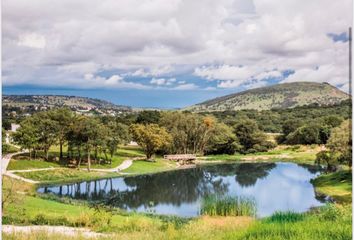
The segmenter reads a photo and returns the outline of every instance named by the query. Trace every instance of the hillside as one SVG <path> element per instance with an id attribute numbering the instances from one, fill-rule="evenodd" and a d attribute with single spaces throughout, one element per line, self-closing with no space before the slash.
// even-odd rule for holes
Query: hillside
<path id="1" fill-rule="evenodd" d="M 184 110 L 196 111 L 194 112 L 209 111 L 240 110 L 245 109 L 266 110 L 273 109 L 294 108 L 292 107 L 307 105 L 315 103 L 321 105 L 330 105 L 338 103 L 349 98 L 349 95 L 333 86 L 327 83 L 299 82 L 292 83 L 279 84 L 267 87 L 258 88 L 224 96 L 213 99 L 188 107 Z"/>
<path id="2" fill-rule="evenodd" d="M 84 97 L 71 96 L 57 95 L 4 95 L 2 101 L 3 106 L 16 107 L 29 107 L 29 106 L 45 108 L 61 107 L 66 106 L 75 109 L 85 109 L 116 110 L 120 110 L 125 111 L 130 110 L 130 107 L 118 105 L 116 105 L 110 102 L 102 100 Z"/>

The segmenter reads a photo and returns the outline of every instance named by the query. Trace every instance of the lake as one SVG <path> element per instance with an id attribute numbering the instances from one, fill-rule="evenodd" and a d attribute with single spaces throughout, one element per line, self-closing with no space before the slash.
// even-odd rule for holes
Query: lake
<path id="1" fill-rule="evenodd" d="M 208 195 L 215 194 L 222 196 L 236 196 L 253 198 L 257 206 L 257 217 L 269 216 L 276 211 L 286 211 L 305 212 L 311 208 L 320 206 L 325 203 L 325 199 L 316 196 L 313 185 L 309 181 L 320 173 L 320 169 L 316 166 L 282 162 L 280 163 L 247 163 L 204 165 L 193 168 L 146 175 L 121 177 L 54 186 L 42 187 L 36 190 L 41 193 L 52 193 L 62 197 L 66 197 L 93 202 L 98 202 L 130 211 L 145 212 L 160 214 L 168 214 L 186 217 L 199 216 L 202 199 Z"/>

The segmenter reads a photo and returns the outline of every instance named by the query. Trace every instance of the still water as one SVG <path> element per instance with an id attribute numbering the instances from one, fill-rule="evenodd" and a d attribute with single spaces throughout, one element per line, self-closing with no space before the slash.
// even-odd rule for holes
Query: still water
<path id="1" fill-rule="evenodd" d="M 257 205 L 257 215 L 261 217 L 268 216 L 277 211 L 290 211 L 303 212 L 309 210 L 309 208 L 324 205 L 324 199 L 316 197 L 313 186 L 309 181 L 320 173 L 319 168 L 308 165 L 300 165 L 292 163 L 240 163 L 236 164 L 224 164 L 200 166 L 194 168 L 147 175 L 114 178 L 39 188 L 38 193 L 52 193 L 60 196 L 83 200 L 101 202 L 108 205 L 125 209 L 129 211 L 146 212 L 161 214 L 170 214 L 187 217 L 199 216 L 202 198 L 210 194 L 217 194 L 223 196 L 241 196 L 254 198 Z"/>

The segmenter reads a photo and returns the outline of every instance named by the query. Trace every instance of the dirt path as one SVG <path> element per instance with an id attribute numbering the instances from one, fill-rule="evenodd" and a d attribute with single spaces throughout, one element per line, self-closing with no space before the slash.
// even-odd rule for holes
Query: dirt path
<path id="1" fill-rule="evenodd" d="M 22 177 L 11 172 L 6 172 L 2 175 L 6 176 L 19 180 L 33 184 L 39 183 L 39 181 L 36 181 Z"/>
<path id="2" fill-rule="evenodd" d="M 134 159 L 129 159 L 125 160 L 118 166 L 114 168 L 108 169 L 91 169 L 91 171 L 108 172 L 119 172 L 128 168 L 133 164 L 133 160 L 137 160 L 139 158 L 132 158 Z"/>
<path id="3" fill-rule="evenodd" d="M 94 238 L 98 238 L 103 237 L 108 235 L 106 234 L 105 234 L 94 232 L 88 229 L 83 228 L 79 228 L 60 226 L 46 226 L 48 225 L 40 226 L 21 226 L 7 225 L 3 225 L 2 228 L 2 232 L 5 233 L 9 234 L 16 233 L 25 233 L 29 234 L 32 232 L 45 232 L 49 234 L 61 234 L 63 235 L 77 237 L 78 235 L 80 236 Z"/>

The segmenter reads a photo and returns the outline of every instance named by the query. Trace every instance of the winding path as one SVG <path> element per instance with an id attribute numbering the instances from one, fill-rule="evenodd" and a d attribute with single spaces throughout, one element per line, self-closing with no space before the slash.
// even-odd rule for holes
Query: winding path
<path id="1" fill-rule="evenodd" d="M 108 169 L 91 169 L 91 171 L 108 172 L 119 172 L 128 168 L 133 164 L 133 159 L 127 159 L 129 160 L 124 160 L 120 165 L 114 168 Z"/>
<path id="2" fill-rule="evenodd" d="M 6 175 L 6 176 L 26 182 L 33 184 L 39 183 L 41 182 L 25 178 L 15 174 L 17 172 L 27 172 L 44 171 L 48 170 L 65 169 L 63 168 L 54 168 L 56 167 L 44 168 L 31 169 L 23 170 L 13 170 L 7 171 L 7 168 L 10 161 L 13 156 L 24 153 L 27 151 L 22 151 L 24 152 L 20 152 L 3 155 L 2 157 L 1 167 L 2 171 L 2 175 Z M 118 166 L 114 168 L 106 169 L 91 169 L 91 171 L 104 172 L 120 172 L 128 168 L 133 164 L 133 160 L 139 159 L 137 158 L 132 158 L 134 159 L 129 159 L 125 160 Z"/>
<path id="3" fill-rule="evenodd" d="M 4 174 L 7 170 L 8 165 L 10 161 L 13 156 L 21 154 L 27 152 L 25 151 L 21 151 L 23 152 L 9 153 L 11 154 L 2 155 L 1 166 L 2 174 Z"/>

